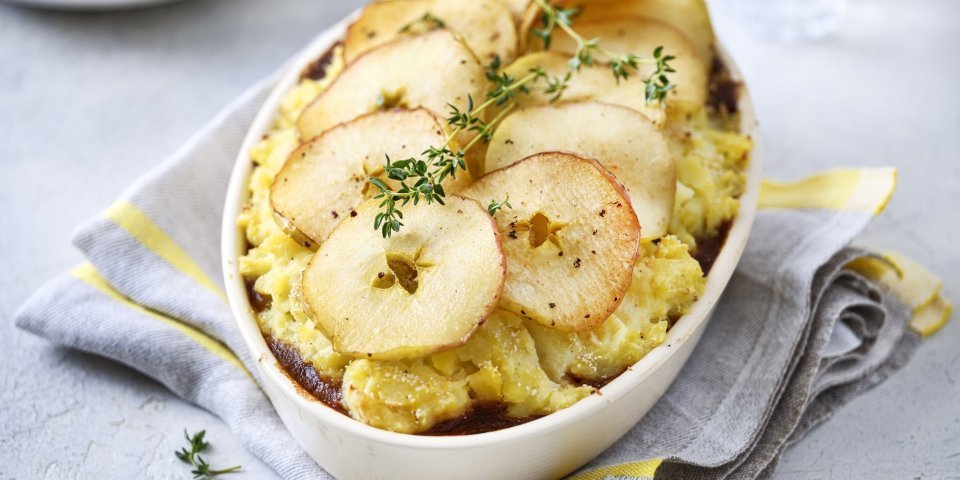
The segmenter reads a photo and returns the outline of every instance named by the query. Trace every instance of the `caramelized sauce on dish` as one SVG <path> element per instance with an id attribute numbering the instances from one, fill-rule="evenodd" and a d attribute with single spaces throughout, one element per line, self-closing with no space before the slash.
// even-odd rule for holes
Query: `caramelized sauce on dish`
<path id="1" fill-rule="evenodd" d="M 262 294 L 255 290 L 254 286 L 256 281 L 245 277 L 244 282 L 248 298 L 248 302 L 255 313 L 260 313 L 269 309 L 272 304 L 272 299 L 270 295 Z"/>
<path id="2" fill-rule="evenodd" d="M 334 54 L 336 48 L 342 45 L 342 42 L 337 42 L 330 47 L 327 51 L 316 60 L 307 66 L 301 73 L 301 78 L 309 78 L 313 80 L 322 80 L 326 75 L 328 66 L 332 63 Z"/>
<path id="3" fill-rule="evenodd" d="M 593 379 L 571 375 L 570 374 L 571 378 L 576 384 L 589 386 L 599 391 L 602 388 L 621 375 L 621 374 L 627 370 L 625 369 L 618 374 L 600 379 Z"/>
<path id="4" fill-rule="evenodd" d="M 476 405 L 464 416 L 442 422 L 436 425 L 429 430 L 419 435 L 438 436 L 469 435 L 483 433 L 511 427 L 525 423 L 540 418 L 535 416 L 518 418 L 508 416 L 506 410 L 508 405 L 498 402 L 492 402 Z"/>
<path id="5" fill-rule="evenodd" d="M 282 341 L 263 335 L 268 346 L 282 368 L 300 389 L 302 394 L 315 399 L 343 414 L 348 414 L 342 405 L 342 391 L 339 384 L 323 377 L 309 364 L 304 362 L 299 351 Z"/>
<path id="6" fill-rule="evenodd" d="M 697 239 L 697 248 L 691 253 L 694 258 L 700 265 L 704 275 L 708 274 L 716 260 L 718 255 L 724 244 L 728 235 L 731 224 L 728 222 L 721 225 L 716 236 L 704 239 Z"/>
<path id="7" fill-rule="evenodd" d="M 738 113 L 738 106 L 742 83 L 739 81 L 732 79 L 729 71 L 723 63 L 719 59 L 715 59 L 711 69 L 711 79 L 708 94 L 707 105 L 716 112 L 721 113 L 734 114 Z"/>

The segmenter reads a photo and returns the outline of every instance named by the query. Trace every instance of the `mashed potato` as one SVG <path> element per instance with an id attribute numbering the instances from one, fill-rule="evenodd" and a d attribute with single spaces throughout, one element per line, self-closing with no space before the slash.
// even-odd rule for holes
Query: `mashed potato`
<path id="1" fill-rule="evenodd" d="M 343 405 L 355 419 L 380 428 L 405 433 L 422 432 L 443 421 L 462 416 L 477 402 L 499 402 L 506 405 L 506 414 L 517 418 L 549 414 L 569 406 L 595 391 L 587 383 L 607 380 L 619 374 L 665 340 L 669 323 L 683 315 L 702 293 L 706 278 L 689 250 L 696 247 L 696 239 L 717 235 L 720 227 L 735 216 L 744 184 L 743 169 L 752 143 L 745 136 L 723 129 L 702 112 L 669 121 L 667 133 L 677 161 L 679 186 L 670 234 L 657 241 L 642 245 L 631 288 L 617 311 L 599 327 L 587 332 L 565 334 L 498 309 L 465 345 L 432 356 L 402 361 L 356 359 L 339 354 L 303 310 L 300 299 L 300 276 L 314 252 L 288 235 L 277 224 L 268 198 L 273 177 L 299 142 L 294 125 L 302 108 L 320 93 L 342 68 L 341 52 L 336 52 L 326 80 L 304 79 L 284 97 L 274 128 L 251 152 L 256 166 L 250 180 L 250 201 L 238 219 L 252 248 L 239 260 L 242 275 L 255 280 L 254 290 L 271 298 L 270 307 L 256 314 L 264 334 L 292 345 L 324 378 L 342 383 Z"/>

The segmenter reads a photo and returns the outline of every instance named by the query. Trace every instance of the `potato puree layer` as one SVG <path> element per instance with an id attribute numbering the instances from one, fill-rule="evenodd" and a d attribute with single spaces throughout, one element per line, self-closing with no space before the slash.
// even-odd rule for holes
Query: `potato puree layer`
<path id="1" fill-rule="evenodd" d="M 583 381 L 600 381 L 616 376 L 664 341 L 669 323 L 683 315 L 702 292 L 705 282 L 699 263 L 689 254 L 697 239 L 716 236 L 720 227 L 735 216 L 745 180 L 742 173 L 752 141 L 726 128 L 703 112 L 670 119 L 666 127 L 677 162 L 679 185 L 670 234 L 659 241 L 642 245 L 631 288 L 617 311 L 599 327 L 583 333 L 563 333 L 499 310 L 489 318 L 467 344 L 449 351 L 407 361 L 380 361 L 351 358 L 337 353 L 301 306 L 300 276 L 314 252 L 284 232 L 275 221 L 268 196 L 274 176 L 298 144 L 295 122 L 300 112 L 342 70 L 342 59 L 338 50 L 324 80 L 304 79 L 284 97 L 273 130 L 250 152 L 256 165 L 250 180 L 250 200 L 238 220 L 252 248 L 240 260 L 240 271 L 246 278 L 255 279 L 254 290 L 271 298 L 270 307 L 256 315 L 261 330 L 272 338 L 282 340 L 299 350 L 303 359 L 329 380 L 342 381 L 343 405 L 351 416 L 365 423 L 388 430 L 409 433 L 422 432 L 443 421 L 462 416 L 477 402 L 502 402 L 513 417 L 541 416 L 565 408 L 595 391 Z"/>

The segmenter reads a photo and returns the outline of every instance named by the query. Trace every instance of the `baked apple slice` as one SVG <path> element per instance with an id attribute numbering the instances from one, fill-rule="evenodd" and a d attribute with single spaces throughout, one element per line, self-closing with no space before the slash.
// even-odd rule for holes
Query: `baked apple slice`
<path id="1" fill-rule="evenodd" d="M 540 105 L 588 101 L 598 101 L 623 106 L 639 111 L 657 124 L 661 124 L 664 119 L 664 113 L 658 104 L 647 104 L 645 97 L 645 85 L 641 80 L 634 78 L 619 82 L 611 73 L 609 66 L 601 63 L 591 66 L 585 66 L 575 75 L 571 76 L 561 97 L 554 101 L 554 95 L 544 93 L 542 89 L 531 89 L 531 93 L 515 97 L 520 108 Z M 568 59 L 569 55 L 553 51 L 543 51 L 529 54 L 519 58 L 503 70 L 513 78 L 520 78 L 535 68 L 540 68 L 553 78 L 562 77 L 569 71 Z"/>
<path id="2" fill-rule="evenodd" d="M 705 0 L 564 0 L 553 3 L 566 8 L 575 7 L 579 10 L 574 22 L 575 30 L 580 31 L 582 23 L 600 19 L 617 19 L 627 17 L 644 17 L 659 21 L 675 27 L 686 35 L 695 46 L 699 55 L 707 64 L 711 64 L 715 55 L 715 36 Z M 531 46 L 537 47 L 541 44 L 538 39 L 527 39 L 528 33 L 542 20 L 539 10 L 534 4 L 524 14 L 521 30 L 525 42 L 531 42 Z M 649 52 L 632 52 L 640 56 Z M 593 38 L 587 35 L 582 35 L 586 38 Z"/>
<path id="3" fill-rule="evenodd" d="M 499 210 L 494 216 L 501 232 L 509 272 L 503 289 L 501 307 L 550 327 L 568 331 L 587 330 L 601 323 L 618 307 L 631 283 L 633 269 L 637 260 L 641 228 L 626 193 L 611 174 L 594 160 L 568 153 L 548 152 L 534 155 L 505 168 L 491 172 L 463 191 L 463 195 L 485 202 L 508 197 L 512 208 Z"/>
<path id="4" fill-rule="evenodd" d="M 599 38 L 605 48 L 615 52 L 633 53 L 642 57 L 649 57 L 657 47 L 662 46 L 665 54 L 677 57 L 669 63 L 676 71 L 667 75 L 671 84 L 676 86 L 667 93 L 667 105 L 686 110 L 696 109 L 704 105 L 707 99 L 710 64 L 702 59 L 695 46 L 681 31 L 665 23 L 641 17 L 620 17 L 616 18 L 591 20 L 577 19 L 576 30 L 585 38 Z M 577 48 L 576 42 L 569 35 L 557 35 L 551 46 L 552 50 L 573 54 Z M 640 65 L 636 76 L 620 84 L 626 86 L 632 83 L 634 88 L 645 85 L 640 80 L 654 71 L 654 65 Z M 608 70 L 608 75 L 613 76 Z"/>
<path id="5" fill-rule="evenodd" d="M 532 0 L 498 0 L 504 7 L 508 9 L 518 22 L 521 17 L 527 12 Z M 396 0 L 376 0 L 376 2 L 385 2 L 394 1 Z"/>
<path id="6" fill-rule="evenodd" d="M 339 223 L 353 212 L 361 202 L 379 191 L 368 182 L 372 178 L 378 178 L 394 189 L 399 189 L 399 182 L 387 178 L 384 169 L 386 157 L 399 161 L 417 155 L 430 147 L 444 144 L 447 135 L 443 122 L 427 109 L 420 108 L 411 110 L 400 109 L 375 112 L 334 127 L 300 146 L 289 158 L 277 175 L 271 188 L 270 200 L 281 225 L 289 232 L 302 234 L 315 244 L 322 242 Z M 443 184 L 445 190 L 454 194 L 470 182 L 469 173 L 461 171 L 452 177 L 447 177 Z"/>
<path id="7" fill-rule="evenodd" d="M 356 58 L 303 112 L 298 121 L 299 136 L 304 142 L 334 126 L 374 111 L 400 107 L 413 108 L 422 106 L 441 116 L 449 111 L 449 103 L 464 109 L 470 96 L 475 100 L 485 98 L 487 83 L 484 67 L 467 47 L 449 31 L 438 30 L 426 34 L 399 38 Z"/>
<path id="8" fill-rule="evenodd" d="M 344 44 L 344 56 L 348 63 L 360 55 L 401 36 L 419 34 L 439 29 L 446 29 L 459 35 L 482 62 L 488 63 L 496 57 L 506 62 L 512 61 L 517 52 L 517 39 L 514 19 L 509 10 L 497 0 L 390 0 L 367 5 L 360 16 L 348 29 Z"/>
<path id="9" fill-rule="evenodd" d="M 656 239 L 666 234 L 671 220 L 676 191 L 676 167 L 667 142 L 659 129 L 648 119 L 638 112 L 624 107 L 596 102 L 583 102 L 533 107 L 519 111 L 507 117 L 496 130 L 488 146 L 485 168 L 488 172 L 504 167 L 535 153 L 554 150 L 567 151 L 598 160 L 607 169 L 625 186 L 643 229 L 643 240 Z"/>
<path id="10" fill-rule="evenodd" d="M 530 4 L 531 4 L 532 0 L 499 0 L 511 13 L 516 21 L 519 22 L 522 17 Z"/>
<path id="11" fill-rule="evenodd" d="M 305 309 L 340 353 L 357 357 L 380 359 L 395 359 L 421 356 L 462 345 L 497 306 L 505 276 L 505 261 L 496 224 L 477 201 L 450 194 L 445 198 L 446 205 L 421 203 L 404 206 L 403 230 L 385 239 L 373 228 L 380 200 L 370 199 L 356 208 L 356 215 L 346 217 L 321 246 L 302 275 L 302 296 Z"/>

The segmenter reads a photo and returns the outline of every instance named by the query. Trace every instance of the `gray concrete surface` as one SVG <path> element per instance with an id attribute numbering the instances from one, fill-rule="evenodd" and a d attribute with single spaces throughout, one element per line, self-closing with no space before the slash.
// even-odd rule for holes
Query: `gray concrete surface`
<path id="1" fill-rule="evenodd" d="M 131 181 L 161 160 L 247 85 L 270 72 L 315 34 L 355 7 L 356 1 L 188 0 L 165 7 L 125 13 L 75 14 L 0 6 L 0 264 L 0 352 L 7 356 L 0 367 L 0 478 L 189 478 L 187 471 L 173 456 L 183 429 L 206 429 L 215 446 L 209 457 L 214 464 L 243 464 L 245 473 L 230 478 L 272 478 L 272 473 L 242 449 L 218 419 L 171 396 L 164 388 L 128 369 L 96 357 L 54 347 L 13 327 L 12 314 L 23 298 L 43 282 L 80 262 L 67 240 L 74 226 L 107 206 Z M 947 292 L 960 299 L 960 157 L 960 4 L 955 0 L 854 0 L 840 30 L 822 42 L 783 44 L 755 40 L 742 32 L 723 0 L 713 2 L 718 31 L 745 71 L 758 106 L 769 175 L 788 179 L 836 165 L 900 167 L 899 189 L 887 212 L 864 234 L 863 243 L 900 250 L 933 268 L 945 278 Z M 960 371 L 960 325 L 956 320 L 924 344 L 907 368 L 836 413 L 833 419 L 787 452 L 776 477 L 782 479 L 960 479 Z"/>

